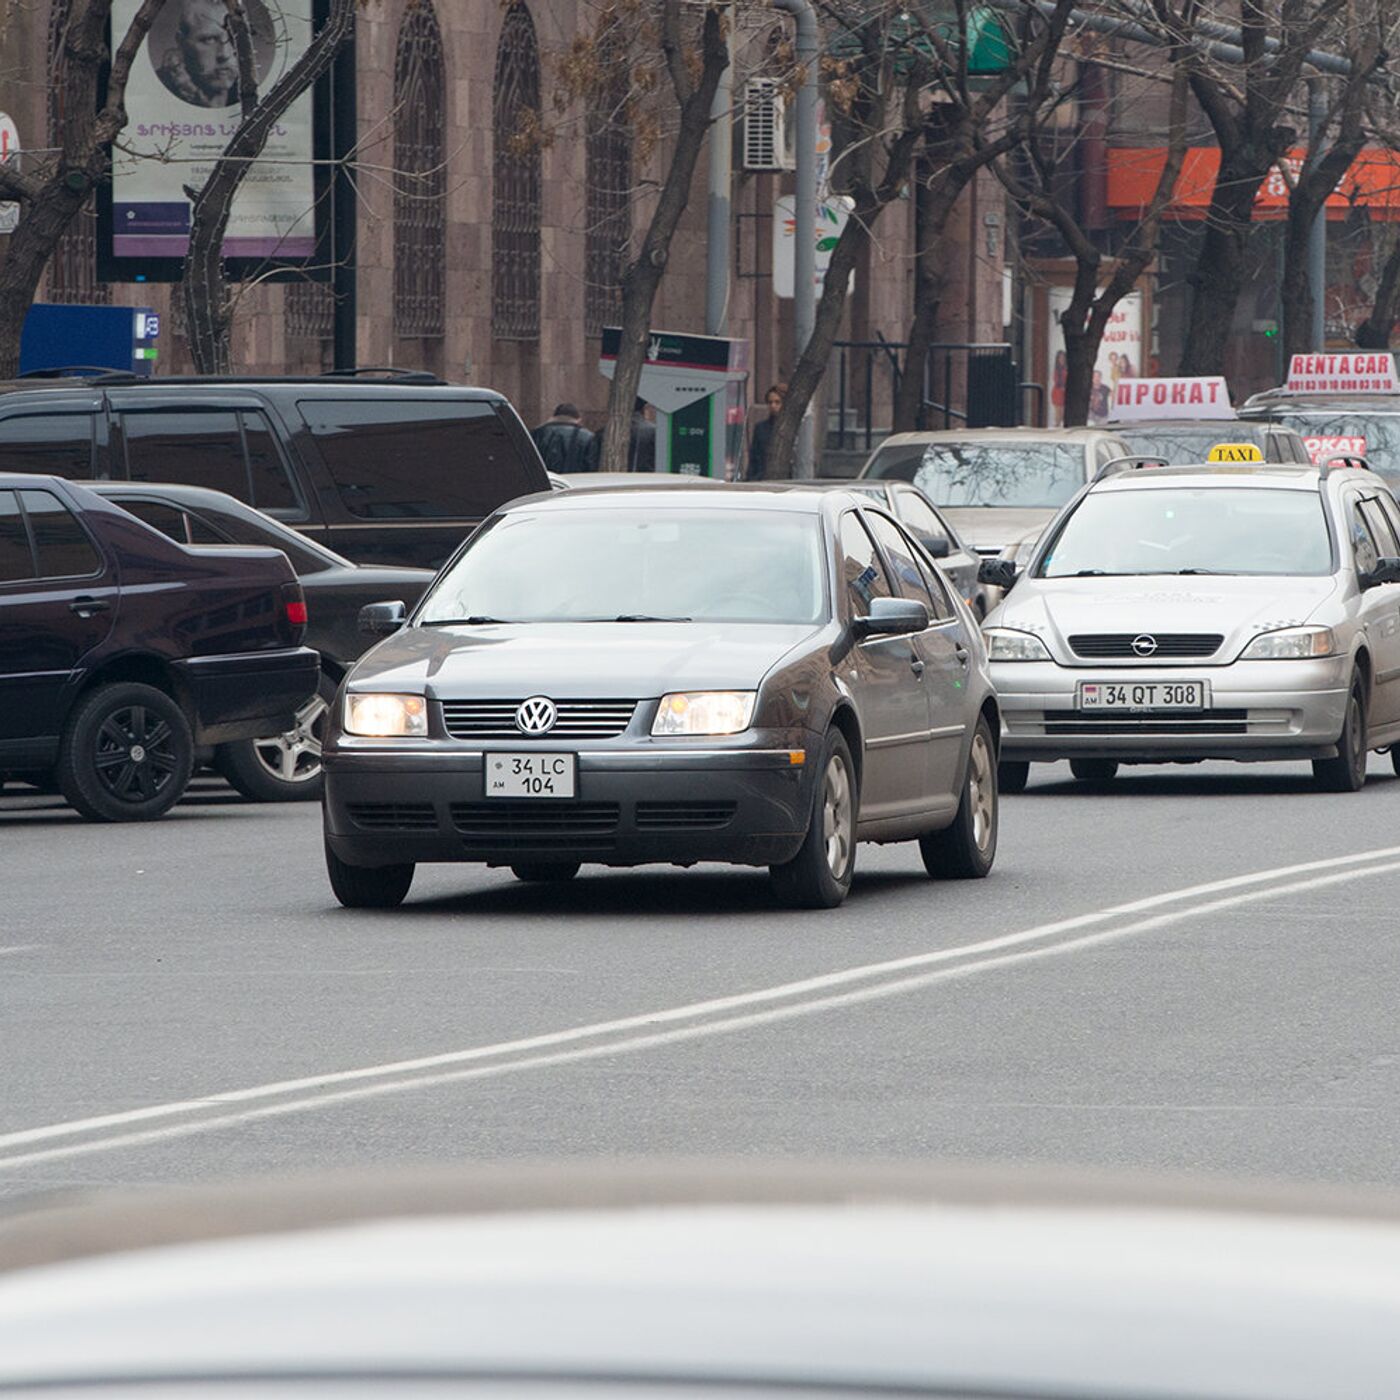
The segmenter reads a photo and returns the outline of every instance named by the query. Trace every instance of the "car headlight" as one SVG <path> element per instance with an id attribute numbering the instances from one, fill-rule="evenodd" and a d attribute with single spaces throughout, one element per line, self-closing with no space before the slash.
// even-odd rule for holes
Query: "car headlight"
<path id="1" fill-rule="evenodd" d="M 983 634 L 988 650 L 988 661 L 1028 662 L 1051 660 L 1049 652 L 1040 638 L 1033 634 L 1016 630 L 993 627 L 984 630 Z"/>
<path id="2" fill-rule="evenodd" d="M 663 696 L 651 732 L 653 736 L 696 735 L 720 735 L 738 733 L 750 726 L 757 692 L 715 691 L 708 692 L 671 693 Z"/>
<path id="3" fill-rule="evenodd" d="M 1242 659 L 1307 659 L 1333 656 L 1337 650 L 1335 633 L 1328 627 L 1296 627 L 1262 633 L 1251 641 L 1242 654 Z"/>
<path id="4" fill-rule="evenodd" d="M 345 700 L 344 725 L 346 733 L 367 737 L 425 737 L 427 733 L 427 706 L 424 698 L 416 695 L 384 693 L 348 693 Z"/>

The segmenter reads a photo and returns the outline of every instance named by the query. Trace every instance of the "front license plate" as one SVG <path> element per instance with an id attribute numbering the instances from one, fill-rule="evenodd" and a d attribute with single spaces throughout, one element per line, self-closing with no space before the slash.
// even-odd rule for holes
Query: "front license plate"
<path id="1" fill-rule="evenodd" d="M 1207 706 L 1206 682 L 1144 682 L 1136 683 L 1080 682 L 1078 688 L 1078 707 L 1082 710 L 1156 711 L 1161 710 L 1201 710 Z"/>
<path id="2" fill-rule="evenodd" d="M 485 793 L 487 797 L 574 798 L 576 790 L 576 760 L 573 754 L 547 753 L 487 754 Z"/>

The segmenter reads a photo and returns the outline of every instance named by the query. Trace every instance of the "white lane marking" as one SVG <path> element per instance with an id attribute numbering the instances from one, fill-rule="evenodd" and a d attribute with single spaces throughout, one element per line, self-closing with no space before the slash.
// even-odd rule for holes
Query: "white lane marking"
<path id="1" fill-rule="evenodd" d="M 847 970 L 662 1011 L 467 1050 L 293 1080 L 0 1135 L 0 1155 L 31 1144 L 170 1117 L 189 1116 L 220 1108 L 366 1080 L 379 1080 L 332 1092 L 307 1094 L 282 1103 L 197 1119 L 186 1123 L 0 1157 L 0 1168 L 21 1166 L 164 1140 L 361 1099 L 565 1064 L 744 1030 L 919 990 L 927 986 L 1018 963 L 1084 949 L 1229 908 L 1400 870 L 1400 859 L 1379 865 L 1362 863 L 1400 853 L 1400 846 L 1294 865 L 1189 887 L 981 942 Z M 726 1012 L 798 996 L 806 999 L 745 1014 L 559 1051 L 469 1068 L 447 1068 Z M 1252 885 L 1264 885 L 1036 949 L 1021 945 L 1191 898 Z M 826 996 L 811 993 L 908 970 L 989 954 L 968 962 Z M 1318 869 L 1334 872 L 1279 885 L 1267 882 Z"/>
<path id="2" fill-rule="evenodd" d="M 35 944 L 0 946 L 0 956 L 21 953 L 39 949 L 43 945 Z"/>

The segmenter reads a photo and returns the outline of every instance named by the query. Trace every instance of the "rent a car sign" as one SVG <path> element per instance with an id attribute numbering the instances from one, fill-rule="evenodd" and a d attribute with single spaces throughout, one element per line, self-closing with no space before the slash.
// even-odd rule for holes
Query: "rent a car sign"
<path id="1" fill-rule="evenodd" d="M 1391 394 L 1400 393 L 1400 384 L 1393 355 L 1387 352 L 1350 352 L 1333 354 L 1299 354 L 1292 356 L 1285 386 L 1288 391 L 1308 393 L 1344 392 Z"/>
<path id="2" fill-rule="evenodd" d="M 1227 385 L 1223 376 L 1167 378 L 1121 378 L 1115 387 L 1109 418 L 1115 421 L 1154 419 L 1218 419 L 1235 417 Z"/>

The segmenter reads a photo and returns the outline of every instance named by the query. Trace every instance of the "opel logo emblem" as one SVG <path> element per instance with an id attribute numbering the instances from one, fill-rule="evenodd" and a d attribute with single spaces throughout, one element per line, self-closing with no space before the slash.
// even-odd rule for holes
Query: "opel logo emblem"
<path id="1" fill-rule="evenodd" d="M 557 709 L 553 701 L 544 696 L 535 696 L 523 701 L 517 709 L 515 715 L 515 725 L 523 734 L 538 736 L 546 735 L 555 725 L 557 718 Z"/>
<path id="2" fill-rule="evenodd" d="M 1135 655 L 1143 658 L 1152 656 L 1158 649 L 1157 639 L 1148 634 L 1140 634 L 1131 641 L 1131 648 Z"/>

